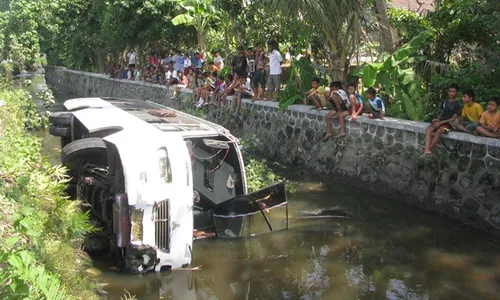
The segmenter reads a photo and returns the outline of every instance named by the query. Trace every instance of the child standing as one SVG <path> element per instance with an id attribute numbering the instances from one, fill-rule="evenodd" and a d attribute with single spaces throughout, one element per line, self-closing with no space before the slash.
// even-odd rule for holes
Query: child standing
<path id="1" fill-rule="evenodd" d="M 487 137 L 496 138 L 500 138 L 500 112 L 498 111 L 498 107 L 500 104 L 500 99 L 496 98 L 490 98 L 488 102 L 488 107 L 487 111 L 482 114 L 480 121 L 480 126 L 476 127 L 476 132 L 481 135 Z"/>
<path id="2" fill-rule="evenodd" d="M 432 150 L 437 144 L 442 134 L 445 134 L 452 130 L 450 123 L 456 119 L 460 115 L 461 111 L 461 106 L 457 99 L 458 89 L 458 85 L 454 84 L 449 87 L 448 92 L 448 99 L 443 101 L 441 106 L 442 110 L 441 114 L 439 118 L 433 120 L 431 125 L 426 129 L 425 145 L 425 149 L 422 156 L 432 155 Z M 431 136 L 435 133 L 434 137 Z"/>
<path id="3" fill-rule="evenodd" d="M 374 88 L 370 87 L 366 92 L 368 100 L 368 107 L 371 112 L 368 116 L 371 119 L 379 119 L 384 120 L 385 110 L 385 106 L 383 102 L 380 98 L 376 96 L 376 92 Z"/>
<path id="4" fill-rule="evenodd" d="M 463 106 L 461 114 L 453 123 L 452 125 L 454 129 L 463 132 L 470 133 L 474 133 L 476 129 L 479 125 L 480 118 L 484 111 L 483 107 L 479 103 L 474 102 L 475 94 L 473 90 L 465 90 L 463 93 L 462 100 Z"/>

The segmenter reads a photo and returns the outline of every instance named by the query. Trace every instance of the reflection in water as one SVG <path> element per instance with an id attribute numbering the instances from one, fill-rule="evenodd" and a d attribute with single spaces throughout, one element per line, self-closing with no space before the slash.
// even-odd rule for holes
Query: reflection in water
<path id="1" fill-rule="evenodd" d="M 200 271 L 177 270 L 160 274 L 130 275 L 118 274 L 112 270 L 112 260 L 108 257 L 95 258 L 95 266 L 103 272 L 97 275 L 100 280 L 107 283 L 106 289 L 110 294 L 109 299 L 118 299 L 125 294 L 125 289 L 140 299 L 360 299 L 498 299 L 500 294 L 500 241 L 490 235 L 438 216 L 338 184 L 333 179 L 302 177 L 292 174 L 285 174 L 287 178 L 297 181 L 297 193 L 289 196 L 290 229 L 247 239 L 230 240 L 218 239 L 194 241 L 193 267 L 202 266 Z M 351 219 L 300 219 L 304 211 L 327 209 L 337 205 L 350 213 Z M 43 147 L 55 163 L 59 161 L 59 141 L 43 132 Z M 59 101 L 69 98 L 68 95 L 55 94 Z"/>

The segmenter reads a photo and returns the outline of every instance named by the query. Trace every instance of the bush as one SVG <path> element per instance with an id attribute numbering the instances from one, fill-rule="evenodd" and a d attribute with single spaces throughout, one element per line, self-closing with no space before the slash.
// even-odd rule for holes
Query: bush
<path id="1" fill-rule="evenodd" d="M 310 61 L 305 58 L 300 58 L 302 59 L 293 61 L 291 66 L 288 71 L 289 76 L 284 89 L 279 95 L 278 99 L 279 103 L 279 107 L 282 112 L 290 105 L 298 103 L 302 103 L 306 96 L 306 92 L 310 90 L 312 86 L 312 79 L 317 75 Z"/>
<path id="2" fill-rule="evenodd" d="M 264 159 L 258 159 L 254 153 L 254 152 L 258 145 L 259 139 L 253 134 L 249 134 L 243 139 L 241 141 L 242 150 L 245 162 L 245 169 L 247 180 L 248 192 L 251 193 L 276 183 L 283 179 L 273 171 L 268 165 L 267 161 Z M 286 191 L 293 194 L 296 190 L 295 185 L 291 182 L 287 180 L 286 183 Z"/>
<path id="3" fill-rule="evenodd" d="M 88 221 L 88 215 L 82 212 L 77 201 L 69 201 L 64 193 L 68 181 L 65 169 L 59 166 L 51 166 L 46 157 L 41 155 L 39 140 L 25 131 L 25 126 L 32 128 L 37 127 L 28 117 L 36 115 L 36 108 L 28 103 L 31 99 L 22 91 L 4 89 L 0 94 L 0 98 L 6 102 L 0 109 L 0 184 L 0 239 L 5 242 L 0 243 L 0 298 L 5 299 L 98 299 L 97 291 L 97 283 L 88 278 L 85 271 L 90 261 L 81 249 L 84 234 L 94 231 Z"/>

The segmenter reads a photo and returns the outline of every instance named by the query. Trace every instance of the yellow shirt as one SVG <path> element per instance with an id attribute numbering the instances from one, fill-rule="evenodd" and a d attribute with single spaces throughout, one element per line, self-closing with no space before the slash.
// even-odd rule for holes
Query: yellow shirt
<path id="1" fill-rule="evenodd" d="M 482 114 L 482 116 L 480 120 L 480 123 L 485 125 L 486 126 L 497 128 L 500 128 L 500 111 L 498 111 L 495 113 L 493 113 L 493 114 L 488 111 L 486 111 L 486 112 Z"/>
<path id="2" fill-rule="evenodd" d="M 319 86 L 316 91 L 317 91 L 319 97 L 321 101 L 322 105 L 325 105 L 326 101 L 325 96 L 325 87 L 323 86 Z"/>
<path id="3" fill-rule="evenodd" d="M 325 92 L 326 90 L 324 86 L 320 86 L 316 89 L 312 88 L 309 92 L 311 92 L 316 91 L 318 96 L 320 99 L 322 106 L 327 106 L 328 101 L 327 103 L 325 96 Z"/>
<path id="4" fill-rule="evenodd" d="M 467 104 L 463 106 L 462 113 L 462 117 L 464 117 L 469 121 L 474 122 L 478 122 L 480 119 L 484 111 L 483 107 L 479 104 L 474 102 L 472 106 L 467 105 Z"/>

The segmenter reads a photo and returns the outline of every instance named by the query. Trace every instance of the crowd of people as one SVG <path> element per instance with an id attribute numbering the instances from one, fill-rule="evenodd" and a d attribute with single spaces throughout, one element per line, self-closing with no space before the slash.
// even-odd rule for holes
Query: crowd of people
<path id="1" fill-rule="evenodd" d="M 162 58 L 158 52 L 150 55 L 145 66 L 138 68 L 137 52 L 133 49 L 127 53 L 128 65 L 119 67 L 115 64 L 110 67 L 109 73 L 112 78 L 149 82 L 175 87 L 173 98 L 177 98 L 182 88 L 188 88 L 193 90 L 192 102 L 194 106 L 215 105 L 219 107 L 227 107 L 227 96 L 233 96 L 231 108 L 234 116 L 240 112 L 243 97 L 251 97 L 253 101 L 276 99 L 280 90 L 283 58 L 280 53 L 276 42 L 272 40 L 268 42 L 268 52 L 259 44 L 255 49 L 251 47 L 246 49 L 239 47 L 229 66 L 229 72 L 223 77 L 225 63 L 218 50 L 212 50 L 210 61 L 205 62 L 201 53 L 189 51 L 183 54 L 175 49 L 171 52 L 165 51 Z M 500 113 L 497 109 L 500 103 L 498 98 L 489 98 L 487 111 L 479 104 L 475 102 L 475 94 L 473 90 L 465 90 L 462 94 L 462 103 L 457 99 L 459 91 L 458 85 L 451 85 L 448 90 L 448 99 L 442 101 L 441 113 L 426 130 L 425 149 L 422 156 L 431 155 L 441 136 L 452 130 L 494 138 L 500 138 Z M 329 110 L 325 117 L 327 131 L 322 140 L 326 140 L 333 136 L 332 127 L 332 119 L 338 119 L 340 130 L 336 138 L 346 137 L 345 120 L 356 121 L 358 117 L 366 113 L 369 118 L 384 120 L 385 110 L 384 101 L 377 96 L 377 91 L 371 86 L 366 91 L 366 101 L 356 92 L 358 85 L 353 83 L 348 85 L 346 93 L 340 81 L 334 81 L 328 87 L 320 86 L 321 78 L 313 78 L 312 89 L 308 91 L 303 104 L 311 104 L 316 110 Z"/>
<path id="2" fill-rule="evenodd" d="M 183 54 L 178 50 L 166 51 L 161 55 L 157 51 L 149 56 L 145 65 L 139 68 L 137 53 L 133 48 L 126 55 L 127 63 L 120 66 L 114 62 L 109 68 L 108 72 L 111 78 L 133 80 L 176 87 L 173 98 L 176 98 L 182 88 L 188 88 L 193 90 L 193 104 L 199 107 L 207 105 L 227 106 L 227 96 L 235 96 L 231 104 L 235 115 L 239 112 L 243 97 L 250 97 L 254 100 L 262 100 L 275 99 L 281 87 L 281 76 L 283 59 L 278 49 L 277 43 L 273 41 L 268 41 L 269 52 L 267 55 L 262 45 L 247 48 L 239 47 L 237 52 L 228 68 L 224 69 L 225 63 L 218 50 L 212 50 L 210 61 L 205 61 L 201 53 L 190 51 Z"/>

